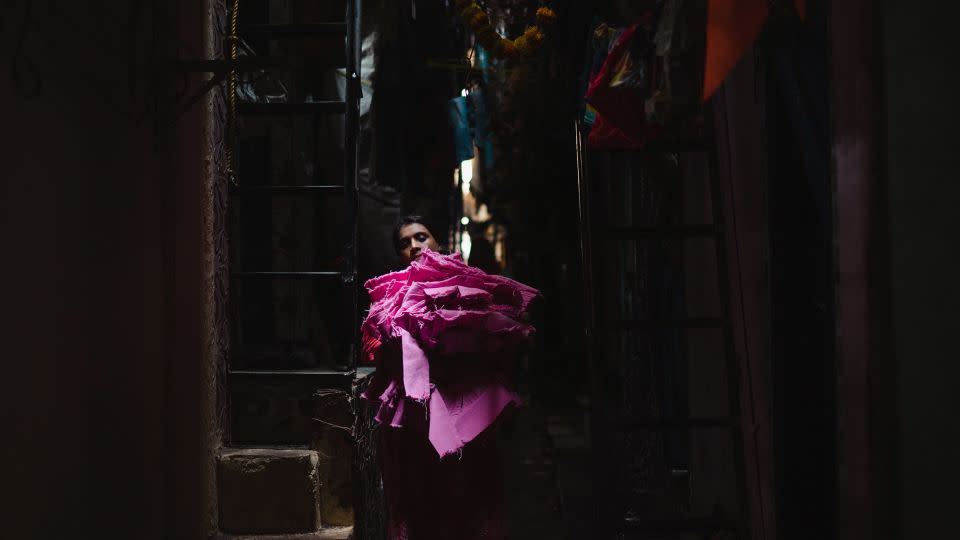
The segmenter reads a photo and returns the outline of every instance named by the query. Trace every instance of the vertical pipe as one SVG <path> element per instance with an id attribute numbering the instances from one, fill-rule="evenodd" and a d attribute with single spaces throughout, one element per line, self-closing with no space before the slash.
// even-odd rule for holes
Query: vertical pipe
<path id="1" fill-rule="evenodd" d="M 361 82 L 360 75 L 360 22 L 361 0 L 348 0 L 346 8 L 346 97 L 344 123 L 344 217 L 346 234 L 343 275 L 345 315 L 349 340 L 347 366 L 353 368 L 357 366 L 359 356 L 358 343 L 358 288 L 357 277 L 359 193 L 358 178 L 358 148 Z"/>
<path id="2" fill-rule="evenodd" d="M 833 191 L 833 254 L 835 290 L 835 347 L 838 370 L 839 459 L 840 467 L 837 511 L 843 518 L 837 536 L 851 540 L 890 540 L 908 537 L 912 527 L 936 526 L 938 522 L 910 522 L 901 513 L 910 498 L 898 483 L 905 481 L 902 454 L 908 430 L 920 427 L 898 425 L 898 408 L 905 405 L 898 389 L 894 327 L 891 229 L 892 175 L 886 153 L 888 143 L 912 140 L 905 152 L 927 152 L 931 158 L 949 155 L 937 151 L 936 145 L 947 140 L 934 138 L 938 118 L 922 132 L 894 132 L 888 123 L 912 117 L 913 110 L 924 111 L 924 107 L 891 100 L 898 90 L 902 92 L 914 85 L 921 89 L 933 74 L 925 67 L 951 48 L 922 48 L 937 41 L 933 17 L 895 3 L 857 0 L 828 3 Z M 951 498 L 936 497 L 936 488 L 917 498 L 919 515 L 930 515 Z M 928 17 L 929 36 L 915 36 L 906 31 L 920 17 Z M 909 64 L 919 78 L 896 79 Z M 923 184 L 909 188 L 914 197 L 924 197 Z M 933 392 L 940 372 L 932 374 L 926 390 Z M 935 88 L 924 88 L 925 99 L 937 95 Z M 914 61 L 908 58 L 916 49 L 926 52 Z M 923 208 L 932 212 L 937 201 L 927 200 Z M 896 51 L 889 46 L 908 43 L 911 47 Z M 936 160 L 928 158 L 922 167 L 935 167 Z M 941 486 L 952 486 L 945 476 L 938 479 Z M 924 261 L 918 260 L 907 263 L 921 268 Z M 928 337 L 935 335 L 935 328 L 927 327 Z M 893 15 L 911 14 L 907 21 Z M 944 121 L 951 114 L 944 109 Z"/>
<path id="3" fill-rule="evenodd" d="M 580 252 L 582 265 L 585 354 L 590 392 L 590 432 L 591 446 L 596 449 L 604 447 L 601 437 L 606 431 L 601 428 L 600 421 L 604 418 L 600 400 L 598 355 L 596 351 L 596 320 L 594 290 L 590 188 L 586 164 L 586 152 L 584 147 L 581 121 L 578 117 L 574 123 L 574 137 L 576 161 Z M 609 485 L 606 470 L 606 461 L 593 459 L 593 490 L 595 494 L 608 493 Z M 595 505 L 595 522 L 606 529 L 600 531 L 600 537 L 609 538 L 611 520 L 601 512 L 612 507 L 605 497 L 594 497 Z"/>
<path id="4" fill-rule="evenodd" d="M 743 540 L 749 540 L 749 517 L 747 493 L 743 422 L 741 407 L 740 381 L 741 377 L 739 361 L 736 352 L 732 323 L 731 290 L 727 253 L 726 230 L 724 224 L 724 202 L 720 186 L 719 170 L 716 139 L 714 101 L 707 104 L 705 113 L 708 132 L 714 139 L 708 150 L 710 190 L 714 225 L 719 232 L 715 237 L 715 249 L 721 318 L 726 368 L 728 401 L 730 408 L 729 414 L 737 419 L 731 432 L 735 465 L 735 483 L 739 538 Z"/>
<path id="5" fill-rule="evenodd" d="M 359 362 L 359 330 L 357 267 L 358 247 L 359 180 L 358 175 L 358 148 L 361 82 L 360 74 L 361 14 L 361 0 L 347 0 L 346 15 L 346 92 L 344 138 L 344 218 L 347 232 L 345 246 L 343 279 L 345 299 L 345 316 L 349 340 L 347 366 L 355 369 Z M 366 418 L 358 408 L 364 406 L 356 401 L 360 392 L 354 392 L 354 413 L 356 417 L 353 430 L 352 477 L 354 517 L 354 539 L 359 540 L 371 540 L 370 519 L 381 519 L 374 510 L 368 507 L 370 485 L 364 482 L 364 468 L 372 465 L 363 451 L 364 438 L 372 433 L 363 424 Z"/>
<path id="6" fill-rule="evenodd" d="M 585 319 L 585 336 L 587 343 L 588 366 L 591 374 L 590 383 L 592 391 L 596 389 L 596 377 L 592 375 L 594 367 L 592 360 L 592 346 L 594 338 L 595 326 L 593 279 L 590 208 L 589 189 L 585 164 L 581 122 L 578 118 L 574 124 L 576 156 L 579 226 L 579 240 L 583 271 L 583 295 Z"/>

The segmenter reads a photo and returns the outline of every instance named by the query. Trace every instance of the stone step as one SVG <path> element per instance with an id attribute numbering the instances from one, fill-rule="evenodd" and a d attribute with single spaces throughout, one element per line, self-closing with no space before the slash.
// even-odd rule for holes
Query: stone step
<path id="1" fill-rule="evenodd" d="M 314 533 L 321 528 L 319 478 L 318 469 L 319 457 L 316 451 L 302 449 L 227 449 L 221 451 L 218 461 L 218 489 L 220 512 L 220 531 L 244 537 L 251 535 L 288 535 L 294 533 Z M 257 538 L 269 538 L 269 536 L 253 536 Z"/>
<path id="2" fill-rule="evenodd" d="M 216 540 L 348 540 L 352 537 L 353 527 L 332 527 L 322 529 L 318 531 L 309 533 L 291 534 L 263 535 L 233 535 L 221 533 Z"/>

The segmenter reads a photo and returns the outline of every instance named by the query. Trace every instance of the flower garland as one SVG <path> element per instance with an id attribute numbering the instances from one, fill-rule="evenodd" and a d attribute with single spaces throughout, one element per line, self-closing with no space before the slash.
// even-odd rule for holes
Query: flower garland
<path id="1" fill-rule="evenodd" d="M 464 23 L 470 26 L 474 33 L 478 42 L 495 57 L 500 59 L 524 57 L 530 57 L 546 39 L 546 32 L 550 30 L 558 19 L 554 11 L 546 7 L 539 7 L 536 14 L 537 25 L 528 27 L 524 33 L 516 39 L 512 40 L 501 37 L 491 25 L 489 18 L 485 11 L 473 0 L 456 0 L 455 4 Z"/>

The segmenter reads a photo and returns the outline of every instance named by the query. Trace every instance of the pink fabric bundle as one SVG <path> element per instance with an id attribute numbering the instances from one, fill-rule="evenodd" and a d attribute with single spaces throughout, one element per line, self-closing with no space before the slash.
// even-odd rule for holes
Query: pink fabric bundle
<path id="1" fill-rule="evenodd" d="M 518 320 L 538 293 L 535 289 L 503 277 L 489 275 L 463 263 L 458 255 L 443 255 L 425 250 L 407 269 L 378 277 L 365 282 L 372 304 L 362 328 L 364 350 L 369 360 L 378 360 L 378 370 L 363 397 L 381 401 L 376 420 L 397 427 L 422 425 L 425 419 L 429 440 L 441 457 L 456 452 L 490 426 L 508 404 L 519 404 L 519 398 L 510 386 L 509 376 L 516 349 L 534 330 Z"/>

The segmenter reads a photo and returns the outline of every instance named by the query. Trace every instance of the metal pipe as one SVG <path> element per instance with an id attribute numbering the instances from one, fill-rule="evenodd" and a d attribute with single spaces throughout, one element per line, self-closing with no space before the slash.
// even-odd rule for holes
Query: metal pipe
<path id="1" fill-rule="evenodd" d="M 733 429 L 732 438 L 735 467 L 735 486 L 737 497 L 737 510 L 739 521 L 739 537 L 745 540 L 749 540 L 749 513 L 746 477 L 746 462 L 742 429 Z M 741 375 L 732 326 L 726 323 L 722 328 L 726 366 L 728 398 L 732 415 L 742 416 L 741 405 Z M 718 235 L 715 248 L 715 253 L 721 317 L 725 320 L 731 320 L 731 287 L 727 255 L 727 243 L 724 235 Z M 725 206 L 720 187 L 719 168 L 716 144 L 708 151 L 710 190 L 714 224 L 721 229 L 724 225 Z M 707 128 L 711 134 L 715 134 L 714 103 L 712 100 L 706 107 L 705 115 Z"/>
<path id="2" fill-rule="evenodd" d="M 361 33 L 361 0 L 348 0 L 346 18 L 347 25 L 346 46 L 346 96 L 344 123 L 344 216 L 347 234 L 344 249 L 344 258 L 345 264 L 343 276 L 345 313 L 350 335 L 349 366 L 356 366 L 359 358 L 359 343 L 358 290 L 357 276 L 359 203 L 358 148 L 361 83 L 360 71 Z"/>

